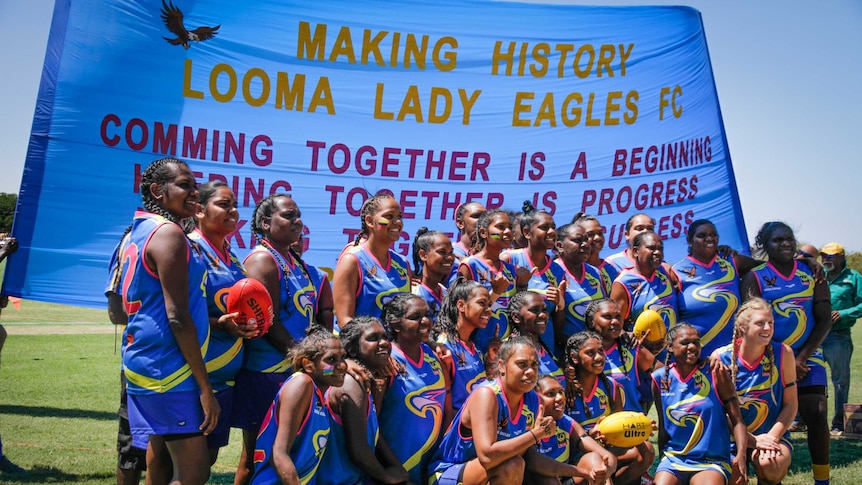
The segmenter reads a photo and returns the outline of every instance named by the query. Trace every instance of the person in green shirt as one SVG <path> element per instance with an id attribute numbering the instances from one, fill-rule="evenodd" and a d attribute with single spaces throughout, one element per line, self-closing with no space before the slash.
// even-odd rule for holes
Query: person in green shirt
<path id="1" fill-rule="evenodd" d="M 833 326 L 822 345 L 823 352 L 831 370 L 831 379 L 835 389 L 834 412 L 830 433 L 834 436 L 842 436 L 844 429 L 843 419 L 844 415 L 843 406 L 847 403 L 850 383 L 850 362 L 853 350 L 851 335 L 851 328 L 862 315 L 862 275 L 847 267 L 844 247 L 836 242 L 832 242 L 825 245 L 820 251 L 822 265 L 826 273 L 831 296 Z"/>

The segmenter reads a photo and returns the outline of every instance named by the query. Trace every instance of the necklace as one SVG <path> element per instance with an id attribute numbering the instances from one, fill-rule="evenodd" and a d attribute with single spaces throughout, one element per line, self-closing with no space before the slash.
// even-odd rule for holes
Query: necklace
<path id="1" fill-rule="evenodd" d="M 288 267 L 287 263 L 279 251 L 277 251 L 267 239 L 260 239 L 260 244 L 272 255 L 282 271 L 282 277 L 285 283 L 288 302 L 291 298 L 291 286 L 288 277 L 292 272 Z M 308 281 L 312 282 L 305 266 L 300 260 L 296 265 Z M 317 298 L 317 289 L 312 284 L 312 289 L 315 294 L 315 301 Z M 290 313 L 290 307 L 282 304 L 282 307 L 287 308 Z M 292 255 L 289 256 L 293 259 Z"/>

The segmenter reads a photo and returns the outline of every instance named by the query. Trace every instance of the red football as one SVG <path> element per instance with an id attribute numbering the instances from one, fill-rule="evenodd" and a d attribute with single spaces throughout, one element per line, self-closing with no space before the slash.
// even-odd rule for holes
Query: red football
<path id="1" fill-rule="evenodd" d="M 227 298 L 227 313 L 240 313 L 235 320 L 237 324 L 248 325 L 256 325 L 258 329 L 255 339 L 267 333 L 272 323 L 274 313 L 272 300 L 269 293 L 260 281 L 250 278 L 245 278 L 236 282 L 229 291 Z"/>

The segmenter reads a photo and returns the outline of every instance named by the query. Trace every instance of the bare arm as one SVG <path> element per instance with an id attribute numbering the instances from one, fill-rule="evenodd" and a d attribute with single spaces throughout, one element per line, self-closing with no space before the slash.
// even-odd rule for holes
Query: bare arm
<path id="1" fill-rule="evenodd" d="M 613 282 L 611 291 L 610 298 L 616 302 L 619 307 L 624 320 L 628 319 L 630 315 L 630 298 L 622 283 Z"/>
<path id="2" fill-rule="evenodd" d="M 760 288 L 757 282 L 756 276 L 750 272 L 743 277 L 740 287 L 740 292 L 742 301 L 746 301 L 752 298 L 761 296 Z"/>
<path id="3" fill-rule="evenodd" d="M 280 299 L 281 290 L 278 267 L 272 256 L 266 252 L 260 251 L 250 254 L 245 263 L 247 276 L 261 282 L 267 290 L 272 300 L 274 311 L 272 326 L 264 337 L 275 348 L 286 353 L 291 348 L 295 345 L 295 341 L 280 320 L 279 313 L 282 303 Z"/>
<path id="4" fill-rule="evenodd" d="M 108 300 L 108 315 L 112 324 L 117 325 L 128 325 L 128 317 L 124 308 L 122 296 L 113 292 L 109 292 L 107 296 Z"/>
<path id="5" fill-rule="evenodd" d="M 318 309 L 316 317 L 318 324 L 326 328 L 327 330 L 332 331 L 334 326 L 334 316 L 333 311 L 334 307 L 333 292 L 328 277 L 324 276 L 318 296 Z"/>
<path id="6" fill-rule="evenodd" d="M 176 225 L 164 225 L 155 231 L 146 247 L 145 256 L 147 264 L 158 276 L 161 284 L 167 318 L 173 335 L 181 352 L 189 367 L 201 391 L 200 399 L 205 419 L 199 428 L 208 435 L 217 425 L 220 409 L 214 395 L 202 355 L 200 342 L 197 337 L 196 324 L 208 325 L 208 322 L 195 322 L 191 316 L 189 302 L 188 246 L 186 237 Z"/>
<path id="7" fill-rule="evenodd" d="M 278 427 L 271 455 L 273 464 L 282 483 L 288 485 L 300 485 L 300 479 L 294 463 L 289 455 L 292 446 L 299 432 L 301 424 L 311 404 L 314 390 L 311 379 L 298 375 L 283 385 L 279 392 L 279 405 L 276 411 L 278 418 Z"/>
<path id="8" fill-rule="evenodd" d="M 732 427 L 732 433 L 736 443 L 746 443 L 748 438 L 748 432 L 745 423 L 742 418 L 739 404 L 734 383 L 732 382 L 728 373 L 723 370 L 713 370 L 713 382 L 715 383 L 719 397 L 724 405 L 726 415 L 730 420 Z M 742 478 L 740 483 L 748 483 L 747 477 L 748 467 L 745 453 L 738 453 L 735 465 Z"/>
<path id="9" fill-rule="evenodd" d="M 354 318 L 356 306 L 356 295 L 359 288 L 359 276 L 358 261 L 354 255 L 350 253 L 344 253 L 337 263 L 333 278 L 332 287 L 333 299 L 335 314 L 342 326 Z"/>
<path id="10" fill-rule="evenodd" d="M 828 286 L 824 281 L 815 282 L 813 298 L 813 314 L 815 322 L 812 330 L 807 340 L 797 355 L 797 361 L 806 361 L 820 346 L 832 327 L 832 312 L 830 296 L 830 292 Z"/>

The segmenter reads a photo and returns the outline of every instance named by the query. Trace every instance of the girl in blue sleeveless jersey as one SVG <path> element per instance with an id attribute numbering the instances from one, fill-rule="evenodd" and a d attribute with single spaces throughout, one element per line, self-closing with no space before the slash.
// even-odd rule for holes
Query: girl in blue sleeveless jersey
<path id="1" fill-rule="evenodd" d="M 391 346 L 381 321 L 374 317 L 360 316 L 342 326 L 340 337 L 348 360 L 365 369 L 370 378 L 359 381 L 350 374 L 346 375 L 343 387 L 329 389 L 325 397 L 331 416 L 331 433 L 320 469 L 326 471 L 319 474 L 318 481 L 321 485 L 348 485 L 370 483 L 398 484 L 408 482 L 408 474 L 384 438 L 379 435 L 378 415 L 375 404 L 383 399 L 389 377 L 388 372 Z"/>
<path id="2" fill-rule="evenodd" d="M 677 323 L 677 290 L 668 274 L 662 266 L 663 258 L 663 242 L 657 234 L 647 230 L 637 235 L 632 242 L 632 253 L 635 259 L 635 265 L 621 272 L 613 284 L 610 297 L 617 302 L 627 323 L 625 329 L 630 330 L 634 322 L 643 310 L 650 309 L 660 313 L 668 329 Z"/>
<path id="3" fill-rule="evenodd" d="M 761 297 L 771 304 L 775 323 L 774 340 L 788 345 L 794 350 L 798 381 L 799 413 L 808 427 L 808 442 L 815 484 L 824 485 L 829 482 L 829 444 L 830 438 L 826 411 L 826 392 L 827 386 L 825 365 L 820 346 L 831 328 L 831 305 L 828 287 L 824 280 L 816 281 L 808 267 L 795 259 L 797 249 L 795 237 L 791 228 L 782 222 L 768 222 L 762 226 L 755 239 L 755 246 L 768 255 L 768 262 L 752 270 L 743 280 L 741 291 L 744 298 Z"/>
<path id="4" fill-rule="evenodd" d="M 410 292 L 410 268 L 405 258 L 389 248 L 400 239 L 403 226 L 401 209 L 398 203 L 391 195 L 381 193 L 371 197 L 364 203 L 360 212 L 361 222 L 361 232 L 357 240 L 357 245 L 360 237 L 367 236 L 367 240 L 354 251 L 344 251 L 338 261 L 332 283 L 333 289 L 336 319 L 340 324 L 348 322 L 358 315 L 367 315 L 379 318 L 385 305 L 397 292 Z"/>
<path id="5" fill-rule="evenodd" d="M 470 337 L 478 330 L 488 325 L 491 313 L 491 302 L 488 290 L 477 282 L 459 278 L 452 286 L 444 299 L 440 314 L 435 327 L 437 335 L 437 343 L 445 347 L 450 358 L 440 358 L 451 382 L 450 386 L 453 409 L 459 409 L 473 390 L 486 379 L 486 369 L 481 352 L 476 347 Z"/>
<path id="6" fill-rule="evenodd" d="M 644 401 L 651 400 L 651 395 L 643 396 L 640 391 L 640 374 L 646 374 L 651 373 L 655 362 L 655 357 L 650 351 L 642 347 L 639 341 L 635 340 L 631 334 L 622 331 L 622 315 L 617 304 L 608 297 L 591 302 L 588 306 L 585 315 L 586 326 L 601 336 L 605 359 L 604 373 L 615 380 L 623 389 L 623 410 L 629 411 L 644 412 Z"/>
<path id="7" fill-rule="evenodd" d="M 611 284 L 619 274 L 619 270 L 612 264 L 605 259 L 601 258 L 601 253 L 605 244 L 605 238 L 603 229 L 598 219 L 594 216 L 582 213 L 578 213 L 572 218 L 572 223 L 577 224 L 583 227 L 585 231 L 585 235 L 590 244 L 590 253 L 586 262 L 590 265 L 598 269 L 602 277 L 603 286 L 606 287 L 609 295 Z"/>
<path id="8" fill-rule="evenodd" d="M 700 356 L 699 335 L 694 327 L 686 323 L 680 323 L 670 329 L 667 335 L 668 358 L 666 365 L 653 373 L 653 393 L 659 420 L 659 445 L 663 454 L 654 479 L 657 485 L 672 485 L 686 483 L 725 485 L 731 477 L 730 438 L 732 434 L 737 443 L 745 443 L 748 438 L 733 384 L 725 368 L 711 368 Z M 733 465 L 741 479 L 738 483 L 747 483 L 747 467 L 745 454 L 739 454 Z"/>
<path id="9" fill-rule="evenodd" d="M 536 348 L 539 359 L 539 372 L 544 375 L 551 375 L 561 383 L 565 383 L 565 378 L 553 355 L 545 346 L 541 338 L 548 327 L 548 312 L 545 300 L 540 294 L 527 290 L 518 292 L 509 302 L 509 317 L 512 324 L 512 335 L 518 335 L 528 338 Z"/>
<path id="10" fill-rule="evenodd" d="M 452 286 L 458 275 L 458 269 L 461 261 L 472 255 L 472 248 L 474 244 L 478 219 L 486 210 L 484 206 L 478 202 L 468 202 L 458 206 L 455 215 L 455 222 L 458 229 L 458 235 L 457 240 L 453 241 L 453 251 L 455 256 L 455 260 L 448 281 L 447 286 Z"/>
<path id="11" fill-rule="evenodd" d="M 556 322 L 561 317 L 558 346 L 562 357 L 566 342 L 570 336 L 587 328 L 584 320 L 585 310 L 591 301 L 608 296 L 610 289 L 610 284 L 597 269 L 586 262 L 590 254 L 590 241 L 586 234 L 585 226 L 579 223 L 573 223 L 562 226 L 557 234 L 558 238 L 556 245 L 559 256 L 554 262 L 554 269 L 560 276 L 561 281 L 565 283 L 564 290 L 565 303 L 560 307 L 560 313 L 554 316 Z"/>
<path id="12" fill-rule="evenodd" d="M 726 367 L 731 369 L 731 377 L 739 397 L 742 417 L 749 430 L 745 451 L 747 460 L 753 464 L 759 482 L 766 484 L 779 484 L 786 475 L 791 462 L 793 448 L 787 430 L 798 409 L 796 386 L 796 370 L 792 350 L 786 345 L 772 341 L 775 327 L 771 306 L 762 298 L 754 298 L 745 302 L 737 313 L 732 343 L 718 349 L 712 354 Z M 742 447 L 737 443 L 736 449 L 737 455 Z"/>
<path id="13" fill-rule="evenodd" d="M 326 448 L 330 430 L 330 414 L 323 395 L 331 387 L 338 387 L 343 384 L 347 368 L 344 358 L 345 352 L 339 340 L 323 327 L 316 325 L 310 327 L 308 336 L 291 349 L 291 367 L 296 370 L 281 387 L 265 417 L 257 438 L 254 454 L 255 468 L 251 483 L 257 485 L 280 484 L 301 485 L 315 485 L 320 463 Z"/>
<path id="14" fill-rule="evenodd" d="M 559 286 L 563 280 L 560 274 L 553 266 L 553 253 L 558 237 L 553 217 L 544 210 L 536 210 L 529 201 L 525 201 L 519 226 L 512 229 L 525 237 L 527 244 L 524 248 L 504 251 L 501 255 L 501 260 L 508 262 L 515 266 L 518 288 L 530 290 L 539 294 L 545 299 L 549 315 L 554 315 L 555 323 L 547 329 L 541 337 L 545 347 L 554 353 L 557 332 L 556 327 L 562 325 L 563 317 L 557 310 L 561 292 Z"/>
<path id="15" fill-rule="evenodd" d="M 413 281 L 411 290 L 413 294 L 421 296 L 428 304 L 432 322 L 436 322 L 444 298 L 447 290 L 448 279 L 452 271 L 454 259 L 452 244 L 448 237 L 442 232 L 429 230 L 425 227 L 421 227 L 417 232 L 413 244 L 413 259 L 415 270 L 419 277 L 418 281 Z"/>
<path id="16" fill-rule="evenodd" d="M 146 447 L 147 435 L 154 449 L 167 447 L 173 467 L 173 480 L 193 484 L 207 482 L 210 471 L 206 435 L 214 430 L 219 420 L 220 408 L 213 392 L 202 355 L 208 346 L 209 326 L 204 289 L 206 268 L 177 222 L 195 215 L 197 207 L 198 193 L 194 176 L 186 164 L 178 159 L 164 158 L 151 163 L 143 172 L 140 186 L 145 212 L 136 213 L 128 243 L 121 256 L 122 274 L 122 294 L 128 319 L 127 344 L 123 357 L 127 385 L 130 427 L 137 447 Z M 148 475 L 165 479 L 169 473 L 161 463 L 154 463 L 154 454 L 148 453 Z"/>
<path id="17" fill-rule="evenodd" d="M 210 341 L 205 359 L 210 380 L 224 416 L 216 428 L 207 438 L 212 465 L 217 460 L 219 449 L 227 445 L 230 431 L 229 420 L 233 406 L 235 379 L 242 365 L 244 340 L 256 336 L 256 325 L 239 325 L 234 322 L 235 314 L 227 314 L 227 294 L 235 282 L 245 277 L 244 269 L 228 243 L 227 237 L 235 231 L 239 215 L 236 208 L 237 203 L 234 193 L 223 181 L 211 181 L 199 188 L 199 204 L 196 216 L 197 228 L 189 235 L 194 249 L 200 252 L 207 267 L 206 298 L 210 328 Z"/>
<path id="18" fill-rule="evenodd" d="M 545 414 L 554 417 L 556 429 L 552 435 L 540 441 L 538 447 L 539 452 L 562 463 L 576 463 L 579 469 L 588 471 L 589 481 L 581 477 L 565 482 L 579 484 L 588 482 L 602 484 L 615 472 L 617 464 L 617 458 L 597 442 L 575 421 L 565 413 L 566 398 L 564 389 L 557 379 L 548 375 L 540 375 L 535 390 L 538 395 Z"/>
<path id="19" fill-rule="evenodd" d="M 488 326 L 477 332 L 472 338 L 474 342 L 483 352 L 487 351 L 492 340 L 508 337 L 510 330 L 506 309 L 510 298 L 516 293 L 515 266 L 500 259 L 501 252 L 510 246 L 512 239 L 512 228 L 507 211 L 496 209 L 485 212 L 479 217 L 473 255 L 461 261 L 459 268 L 459 274 L 466 279 L 476 281 L 489 290 L 492 300 L 492 315 Z"/>
<path id="20" fill-rule="evenodd" d="M 452 485 L 541 483 L 538 479 L 528 479 L 525 483 L 525 474 L 553 480 L 560 476 L 583 477 L 589 475 L 575 466 L 562 463 L 540 454 L 536 447 L 540 441 L 553 435 L 555 430 L 553 417 L 544 415 L 544 411 L 533 388 L 538 378 L 538 357 L 532 344 L 524 337 L 514 336 L 502 344 L 499 351 L 498 370 L 499 378 L 476 389 L 455 417 L 432 460 L 429 484 Z"/>
<path id="21" fill-rule="evenodd" d="M 427 344 L 432 326 L 429 309 L 425 301 L 417 295 L 402 293 L 393 298 L 384 308 L 383 319 L 392 342 L 392 358 L 404 369 L 390 378 L 382 403 L 378 403 L 380 410 L 379 420 L 381 433 L 409 475 L 411 483 L 424 483 L 428 463 L 435 448 L 438 438 L 448 425 L 454 414 L 447 386 L 448 381 L 441 364 L 434 352 Z"/>
<path id="22" fill-rule="evenodd" d="M 605 261 L 615 267 L 618 274 L 625 269 L 635 266 L 636 263 L 633 248 L 633 242 L 635 237 L 641 233 L 646 232 L 653 232 L 655 227 L 655 220 L 647 214 L 639 213 L 629 217 L 626 223 L 624 235 L 626 243 L 626 247 L 622 250 L 607 257 Z"/>
<path id="23" fill-rule="evenodd" d="M 272 325 L 266 335 L 247 341 L 245 363 L 237 377 L 235 411 L 231 417 L 231 426 L 243 429 L 243 448 L 237 473 L 236 484 L 247 484 L 253 470 L 253 448 L 262 420 L 282 384 L 290 374 L 290 364 L 287 358 L 288 351 L 305 336 L 306 329 L 315 321 L 317 303 L 317 291 L 307 268 L 291 247 L 299 240 L 303 227 L 300 208 L 288 194 L 273 194 L 260 201 L 254 211 L 251 223 L 252 232 L 257 236 L 258 244 L 244 262 L 248 276 L 261 282 L 270 294 L 275 312 Z"/>
<path id="24" fill-rule="evenodd" d="M 621 411 L 623 403 L 622 390 L 618 383 L 605 375 L 605 354 L 602 347 L 602 336 L 590 330 L 574 334 L 569 339 L 566 346 L 567 359 L 565 372 L 567 380 L 566 386 L 567 414 L 577 422 L 595 438 L 601 438 L 595 425 L 603 418 L 615 412 Z M 617 468 L 612 477 L 614 484 L 639 484 L 642 476 L 649 470 L 655 456 L 653 446 L 647 441 L 635 447 L 626 449 L 614 447 L 607 447 L 617 458 Z"/>

